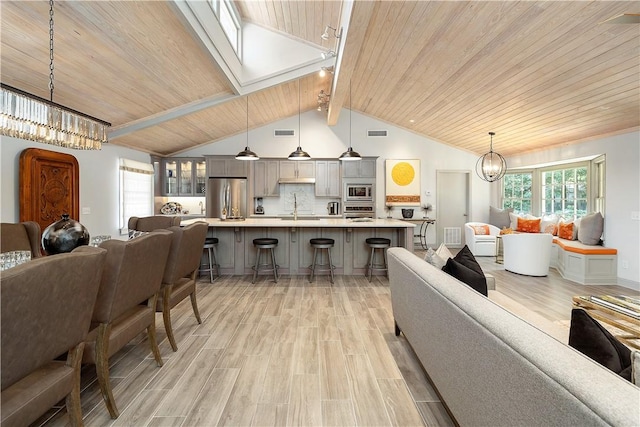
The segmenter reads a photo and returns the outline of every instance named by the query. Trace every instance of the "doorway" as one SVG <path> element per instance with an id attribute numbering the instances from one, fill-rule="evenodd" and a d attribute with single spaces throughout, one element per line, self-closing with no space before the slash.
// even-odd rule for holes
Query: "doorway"
<path id="1" fill-rule="evenodd" d="M 468 220 L 468 215 L 470 203 L 470 180 L 471 176 L 469 171 L 436 171 L 437 204 L 436 205 L 437 216 L 436 229 L 436 244 L 445 243 L 446 246 L 453 248 L 461 248 L 464 244 L 464 225 Z"/>

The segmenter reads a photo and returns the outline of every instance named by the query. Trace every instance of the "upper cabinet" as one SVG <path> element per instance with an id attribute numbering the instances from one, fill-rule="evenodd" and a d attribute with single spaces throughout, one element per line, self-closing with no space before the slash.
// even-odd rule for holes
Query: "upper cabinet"
<path id="1" fill-rule="evenodd" d="M 206 180 L 206 163 L 204 158 L 166 158 L 161 160 L 162 182 L 162 196 L 204 196 Z"/>
<path id="2" fill-rule="evenodd" d="M 373 158 L 364 158 L 358 161 L 347 161 L 343 162 L 342 169 L 342 176 L 345 178 L 376 178 L 376 157 Z"/>
<path id="3" fill-rule="evenodd" d="M 249 169 L 248 165 L 249 161 L 237 160 L 232 156 L 206 156 L 208 177 L 249 177 Z"/>
<path id="4" fill-rule="evenodd" d="M 279 185 L 278 181 L 280 176 L 279 168 L 280 162 L 279 160 L 258 160 L 254 162 L 254 197 L 275 197 L 279 195 Z"/>
<path id="5" fill-rule="evenodd" d="M 299 161 L 281 160 L 279 165 L 280 171 L 280 178 L 287 179 L 315 178 L 315 162 L 311 161 Z"/>
<path id="6" fill-rule="evenodd" d="M 340 161 L 329 161 L 319 160 L 315 162 L 316 170 L 315 195 L 318 197 L 331 197 L 336 198 L 340 197 L 341 182 L 340 173 Z"/>

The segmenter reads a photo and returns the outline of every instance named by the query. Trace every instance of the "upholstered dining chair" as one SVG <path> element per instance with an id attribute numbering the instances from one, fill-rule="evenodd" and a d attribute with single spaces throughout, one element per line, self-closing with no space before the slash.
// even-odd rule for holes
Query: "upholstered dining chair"
<path id="1" fill-rule="evenodd" d="M 71 426 L 83 426 L 80 395 L 81 360 L 95 302 L 106 257 L 106 250 L 94 247 L 82 246 L 68 253 L 42 257 L 3 271 L 0 277 L 1 325 L 1 427 L 30 425 L 61 400 L 66 398 L 66 407 Z"/>
<path id="2" fill-rule="evenodd" d="M 136 238 L 125 241 L 112 239 L 101 243 L 100 248 L 106 249 L 106 262 L 93 312 L 91 328 L 86 340 L 83 364 L 95 364 L 97 376 L 103 399 L 112 418 L 117 418 L 119 414 L 112 392 L 109 370 L 109 358 L 121 349 L 135 337 L 146 330 L 153 355 L 158 366 L 162 366 L 162 359 L 157 345 L 155 323 L 155 307 L 172 239 L 172 233 L 167 230 L 157 230 Z"/>
<path id="3" fill-rule="evenodd" d="M 208 222 L 196 222 L 186 227 L 172 227 L 168 228 L 173 232 L 173 239 L 165 270 L 162 287 L 157 305 L 157 311 L 162 311 L 165 330 L 173 351 L 177 351 L 177 346 L 173 332 L 171 320 L 171 309 L 188 296 L 190 297 L 193 310 L 198 323 L 202 323 L 197 305 L 196 294 L 196 281 L 202 254 L 202 250 L 208 230 Z"/>
<path id="4" fill-rule="evenodd" d="M 143 232 L 149 232 L 158 229 L 165 229 L 174 226 L 180 226 L 181 220 L 180 216 L 162 215 L 153 215 L 155 216 L 139 217 L 130 217 L 128 221 L 128 229 Z"/>
<path id="5" fill-rule="evenodd" d="M 17 223 L 0 223 L 0 253 L 22 250 L 27 250 L 31 251 L 31 258 L 42 257 L 40 241 L 41 235 L 41 229 L 39 223 L 32 221 L 28 221 Z"/>

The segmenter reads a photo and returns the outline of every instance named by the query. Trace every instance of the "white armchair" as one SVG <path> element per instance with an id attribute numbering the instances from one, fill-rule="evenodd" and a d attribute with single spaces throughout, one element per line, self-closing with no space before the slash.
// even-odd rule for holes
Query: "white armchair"
<path id="1" fill-rule="evenodd" d="M 503 235 L 502 240 L 504 252 L 504 266 L 505 270 L 515 273 L 532 276 L 547 276 L 549 270 L 553 236 L 547 233 L 518 233 Z"/>
<path id="2" fill-rule="evenodd" d="M 478 222 L 467 222 L 464 227 L 465 233 L 465 241 L 474 256 L 496 256 L 496 237 L 500 232 L 499 228 L 490 224 Z M 482 227 L 488 229 L 489 234 L 476 234 L 476 229 L 473 227 Z"/>

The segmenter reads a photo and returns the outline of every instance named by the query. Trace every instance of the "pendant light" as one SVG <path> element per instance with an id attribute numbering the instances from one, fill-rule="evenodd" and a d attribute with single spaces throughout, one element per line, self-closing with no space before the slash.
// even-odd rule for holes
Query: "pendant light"
<path id="1" fill-rule="evenodd" d="M 53 102 L 54 80 L 54 0 L 49 0 L 49 83 L 50 99 L 48 100 L 28 93 L 4 84 L 0 84 L 0 115 L 2 119 L 0 125 L 0 134 L 73 149 L 92 150 L 100 150 L 103 143 L 108 143 L 108 129 L 111 125 L 107 122 L 69 108 Z"/>
<path id="2" fill-rule="evenodd" d="M 299 122 L 298 141 L 298 145 L 297 149 L 288 156 L 288 159 L 298 161 L 304 160 L 308 160 L 311 158 L 309 154 L 303 150 L 302 150 L 300 141 L 301 137 L 300 132 L 301 134 L 301 121 L 300 117 L 301 117 L 300 85 L 300 81 L 298 78 L 299 105 Z"/>
<path id="3" fill-rule="evenodd" d="M 240 160 L 250 161 L 259 159 L 259 156 L 254 152 L 250 150 L 249 145 L 249 94 L 246 98 L 247 108 L 246 107 L 247 115 L 247 132 L 246 137 L 247 141 L 246 144 L 245 149 L 240 152 L 236 155 L 235 159 Z"/>
<path id="4" fill-rule="evenodd" d="M 493 151 L 492 144 L 493 137 L 496 133 L 492 132 L 488 132 L 491 138 L 490 147 L 490 151 L 479 158 L 476 164 L 476 172 L 480 178 L 488 182 L 494 182 L 500 180 L 505 175 L 507 168 L 506 161 L 502 155 Z"/>
<path id="5" fill-rule="evenodd" d="M 352 111 L 353 107 L 352 103 L 351 84 L 351 80 L 350 82 L 349 93 L 350 97 L 349 120 L 349 146 L 347 150 L 339 156 L 339 160 L 344 161 L 357 161 L 362 159 L 359 153 L 354 151 L 351 146 L 352 132 Z"/>

